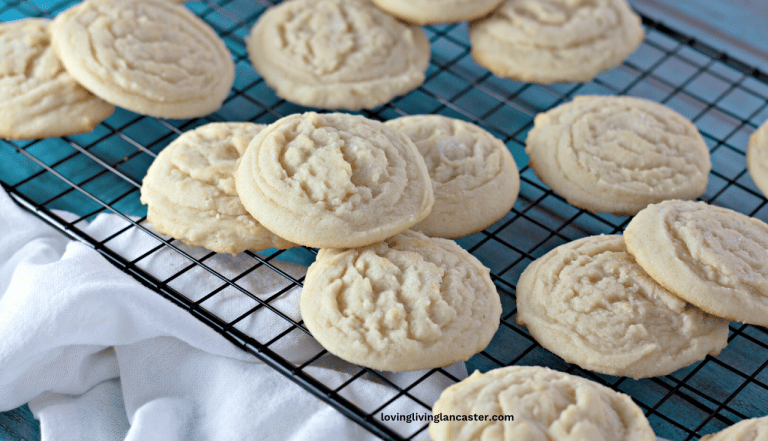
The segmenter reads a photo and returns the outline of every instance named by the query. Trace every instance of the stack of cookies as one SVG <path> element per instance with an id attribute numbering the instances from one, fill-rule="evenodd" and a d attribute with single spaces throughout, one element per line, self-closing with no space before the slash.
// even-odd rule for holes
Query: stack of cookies
<path id="1" fill-rule="evenodd" d="M 205 246 L 216 252 L 238 253 L 245 250 L 261 251 L 265 248 L 301 245 L 313 247 L 354 247 L 368 245 L 410 227 L 435 237 L 458 238 L 481 231 L 499 220 L 511 210 L 519 190 L 519 177 L 515 161 L 504 143 L 473 123 L 437 115 L 418 115 L 391 120 L 385 125 L 370 119 L 343 114 L 310 113 L 285 117 L 261 133 L 266 126 L 247 123 L 214 123 L 184 134 L 165 149 L 150 168 L 142 190 L 142 201 L 150 205 L 149 217 L 159 230 L 192 246 Z M 175 223 L 161 220 L 160 211 L 166 211 L 166 217 L 177 215 L 182 207 L 213 210 L 209 216 L 240 216 L 243 209 L 254 212 L 266 226 L 288 240 L 279 245 L 267 242 L 262 246 L 236 239 L 223 247 L 203 242 L 203 237 L 214 233 L 213 229 L 195 232 L 199 239 L 160 225 Z M 245 195 L 244 209 L 238 199 L 230 204 L 218 200 L 221 195 L 235 196 L 233 171 L 242 154 L 242 164 L 237 175 L 239 196 Z M 283 170 L 273 164 L 264 167 L 262 154 L 270 161 L 283 154 Z M 250 142 L 263 147 L 245 150 Z M 294 202 L 288 194 L 296 194 Z"/>
<path id="2" fill-rule="evenodd" d="M 320 248 L 347 248 L 364 246 L 386 239 L 416 224 L 428 215 L 434 202 L 429 175 L 424 162 L 415 146 L 404 134 L 377 121 L 344 113 L 320 114 L 310 112 L 287 116 L 271 124 L 255 137 L 242 156 L 234 176 L 238 193 L 245 208 L 266 227 L 281 237 L 304 246 Z"/>
<path id="3" fill-rule="evenodd" d="M 567 361 L 600 373 L 641 378 L 667 374 L 725 348 L 728 338 L 728 319 L 763 326 L 768 325 L 768 224 L 728 209 L 700 202 L 669 200 L 643 208 L 627 226 L 624 235 L 592 236 L 560 246 L 527 266 L 517 285 L 517 323 L 524 324 L 539 343 Z M 443 391 L 433 408 L 433 419 L 429 426 L 430 437 L 436 441 L 466 441 L 478 439 L 521 439 L 583 440 L 602 439 L 654 441 L 656 437 L 643 413 L 630 398 L 589 380 L 541 367 L 512 366 L 475 374 Z M 763 439 L 768 418 L 749 419 L 702 440 Z"/>
<path id="4" fill-rule="evenodd" d="M 768 326 L 768 225 L 761 221 L 729 209 L 710 205 L 703 202 L 679 201 L 668 201 L 648 207 L 641 211 L 627 226 L 624 236 L 627 247 L 637 261 L 655 280 L 678 296 L 710 314 L 730 320 L 761 326 Z"/>
<path id="5" fill-rule="evenodd" d="M 84 88 L 68 74 L 50 46 L 49 21 L 44 19 L 27 19 L 0 24 L 0 47 L 3 51 L 0 67 L 0 98 L 4 104 L 0 108 L 0 139 L 26 139 L 62 136 L 90 131 L 114 112 L 114 106 L 100 99 Z"/>
<path id="6" fill-rule="evenodd" d="M 768 224 L 731 210 L 699 202 L 671 200 L 649 206 L 638 213 L 628 225 L 623 236 L 592 236 L 560 246 L 533 262 L 522 274 L 517 287 L 517 322 L 526 326 L 539 343 L 567 361 L 600 373 L 641 378 L 667 374 L 710 355 L 717 355 L 727 344 L 729 320 L 764 326 L 768 325 Z"/>
<path id="7" fill-rule="evenodd" d="M 162 151 L 150 167 L 141 189 L 141 201 L 149 206 L 147 218 L 156 230 L 187 243 L 224 253 L 302 246 L 321 248 L 307 274 L 299 303 L 307 328 L 324 347 L 345 360 L 376 369 L 399 371 L 440 367 L 465 360 L 486 347 L 500 323 L 501 302 L 486 267 L 450 239 L 484 230 L 511 210 L 520 187 L 517 166 L 505 145 L 487 132 L 468 122 L 432 115 L 405 117 L 383 123 L 347 113 L 308 113 L 286 116 L 267 126 L 248 123 L 212 123 L 183 134 Z"/>
<path id="8" fill-rule="evenodd" d="M 141 203 L 148 205 L 147 219 L 157 231 L 180 240 L 191 246 L 200 246 L 219 253 L 237 254 L 246 250 L 262 250 L 268 248 L 286 249 L 296 245 L 275 235 L 261 225 L 245 210 L 237 194 L 233 175 L 239 158 L 253 138 L 267 126 L 247 122 L 235 123 L 212 123 L 184 133 L 166 147 L 150 165 L 141 187 Z"/>
<path id="9" fill-rule="evenodd" d="M 167 118 L 191 118 L 205 115 L 218 109 L 230 92 L 234 79 L 234 64 L 229 51 L 213 29 L 185 7 L 165 0 L 86 0 L 60 14 L 50 23 L 41 19 L 30 19 L 0 24 L 0 38 L 3 48 L 11 52 L 4 55 L 0 71 L 0 96 L 7 104 L 0 113 L 0 137 L 11 139 L 41 138 L 88 132 L 112 113 L 116 105 L 141 114 Z"/>

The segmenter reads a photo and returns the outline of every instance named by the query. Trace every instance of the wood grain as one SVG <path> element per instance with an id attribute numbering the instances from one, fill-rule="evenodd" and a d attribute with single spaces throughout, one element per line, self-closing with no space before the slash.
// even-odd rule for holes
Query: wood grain
<path id="1" fill-rule="evenodd" d="M 689 0 L 685 1 L 671 0 L 629 0 L 630 4 L 639 12 L 663 23 L 670 27 L 700 40 L 742 61 L 763 71 L 768 73 L 768 3 L 764 0 Z"/>

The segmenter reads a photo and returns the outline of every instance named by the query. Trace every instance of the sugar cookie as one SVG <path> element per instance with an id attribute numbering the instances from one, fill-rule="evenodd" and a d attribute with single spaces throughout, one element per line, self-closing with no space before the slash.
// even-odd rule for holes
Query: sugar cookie
<path id="1" fill-rule="evenodd" d="M 696 127 L 683 116 L 663 105 L 644 99 L 622 96 L 579 96 L 572 101 L 536 116 L 526 142 L 526 152 L 530 157 L 529 165 L 543 182 L 573 205 L 591 211 L 627 215 L 634 214 L 649 204 L 668 199 L 694 199 L 705 192 L 711 165 L 708 148 Z"/>
<path id="2" fill-rule="evenodd" d="M 235 189 L 233 173 L 238 159 L 248 144 L 265 126 L 251 123 L 212 123 L 184 133 L 165 148 L 151 164 L 141 188 L 141 202 L 148 205 L 147 219 L 158 232 L 178 239 L 190 246 L 201 246 L 216 252 L 236 254 L 246 250 L 258 251 L 268 248 L 291 248 L 293 244 L 271 233 L 250 216 L 240 202 Z"/>
<path id="3" fill-rule="evenodd" d="M 648 273 L 663 286 L 683 299 L 716 316 L 739 322 L 768 326 L 768 224 L 732 210 L 699 202 L 673 200 L 651 205 L 637 214 L 626 228 L 624 236 L 628 250 Z"/>
<path id="4" fill-rule="evenodd" d="M 423 83 L 430 56 L 429 42 L 422 28 L 403 24 L 365 0 L 290 0 L 270 8 L 260 16 L 246 42 L 251 61 L 257 71 L 279 96 L 291 102 L 319 108 L 356 110 L 375 107 L 385 103 L 397 95 L 405 94 Z"/>
<path id="5" fill-rule="evenodd" d="M 310 112 L 287 116 L 271 124 L 255 138 L 247 148 L 235 173 L 237 190 L 244 206 L 259 222 L 283 238 L 302 245 L 321 248 L 340 248 L 364 246 L 384 239 L 407 229 L 428 216 L 434 201 L 429 175 L 423 159 L 413 143 L 406 135 L 379 122 L 359 116 L 341 113 L 321 114 Z"/>
<path id="6" fill-rule="evenodd" d="M 481 128 L 471 123 L 438 115 L 413 115 L 390 120 L 386 124 L 406 134 L 416 145 L 426 162 L 435 196 L 435 203 L 429 216 L 412 228 L 430 236 L 455 239 L 483 230 L 508 214 L 517 199 L 519 188 L 519 175 L 514 159 L 503 142 Z"/>
<path id="7" fill-rule="evenodd" d="M 89 132 L 98 124 L 113 113 L 115 107 L 98 98 L 79 85 L 65 70 L 51 49 L 48 30 L 49 20 L 32 18 L 0 24 L 0 102 L 0 138 L 11 139 L 24 139 L 54 137 Z"/>
<path id="8" fill-rule="evenodd" d="M 229 51 L 221 39 L 210 26 L 182 5 L 163 0 L 86 0 L 56 16 L 51 26 L 52 45 L 68 72 L 86 88 L 106 101 L 141 114 L 170 118 L 190 118 L 206 115 L 218 109 L 230 91 L 234 80 L 234 64 Z"/>
<path id="9" fill-rule="evenodd" d="M 544 440 L 551 441 L 582 441 L 591 440 L 618 441 L 656 441 L 655 435 L 642 411 L 628 396 L 586 379 L 542 367 L 520 366 L 510 366 L 489 371 L 483 374 L 477 370 L 469 377 L 445 390 L 433 407 L 433 417 L 447 417 L 456 416 L 460 419 L 472 415 L 481 417 L 471 421 L 432 421 L 429 426 L 429 435 L 433 441 L 507 440 L 522 441 Z M 491 416 L 514 416 L 514 421 L 494 421 Z"/>
<path id="10" fill-rule="evenodd" d="M 716 355 L 727 345 L 728 321 L 710 315 L 678 298 L 653 280 L 635 261 L 627 251 L 621 235 L 602 235 L 583 238 L 560 246 L 530 264 L 522 274 L 517 285 L 517 323 L 526 326 L 531 334 L 541 345 L 569 362 L 600 373 L 640 378 L 665 375 L 704 358 L 707 354 Z"/>
<path id="11" fill-rule="evenodd" d="M 644 37 L 640 17 L 631 10 L 625 0 L 507 0 L 489 16 L 470 24 L 469 29 L 472 56 L 477 63 L 487 68 L 496 75 L 521 81 L 546 84 L 557 82 L 588 82 L 601 72 L 612 68 L 619 64 L 639 46 Z"/>
<path id="12" fill-rule="evenodd" d="M 755 418 L 744 420 L 725 429 L 719 432 L 702 437 L 699 441 L 768 441 L 768 416 L 760 418 Z"/>
<path id="13" fill-rule="evenodd" d="M 487 346 L 499 326 L 501 310 L 500 300 L 488 270 L 474 257 L 450 240 L 426 237 L 422 232 L 406 231 L 377 244 L 351 250 L 321 249 L 315 262 L 309 267 L 300 299 L 301 315 L 309 331 L 328 351 L 355 364 L 388 371 L 403 371 L 442 367 L 469 358 Z"/>
<path id="14" fill-rule="evenodd" d="M 488 14 L 498 7 L 505 0 L 422 0 L 418 1 L 408 0 L 373 0 L 373 3 L 385 11 L 405 21 L 422 25 L 445 23 L 454 23 L 473 20 Z"/>
<path id="15" fill-rule="evenodd" d="M 764 195 L 768 195 L 768 121 L 764 123 L 750 136 L 746 153 L 746 166 L 750 176 L 760 190 Z"/>

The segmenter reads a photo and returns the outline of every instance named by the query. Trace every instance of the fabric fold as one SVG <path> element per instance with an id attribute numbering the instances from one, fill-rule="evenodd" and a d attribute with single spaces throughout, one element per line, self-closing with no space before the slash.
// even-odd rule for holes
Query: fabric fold
<path id="1" fill-rule="evenodd" d="M 40 421 L 43 440 L 221 440 L 244 439 L 306 440 L 318 439 L 361 440 L 378 438 L 251 355 L 244 352 L 196 318 L 113 266 L 94 249 L 69 239 L 18 206 L 4 193 L 0 193 L 0 228 L 11 233 L 0 238 L 0 410 L 9 410 L 26 403 Z M 314 339 L 259 303 L 256 298 L 298 323 L 298 286 L 248 255 L 213 255 L 202 249 L 178 246 L 236 284 L 232 285 L 166 247 L 157 248 L 160 241 L 115 214 L 100 214 L 89 224 L 78 222 L 77 227 L 150 274 L 224 320 L 237 321 L 234 327 L 264 343 L 278 337 L 269 349 L 297 366 L 323 351 Z M 406 386 L 426 372 L 405 373 L 380 373 L 385 382 L 368 373 L 356 378 L 340 391 L 340 395 L 369 412 L 397 393 L 384 382 Z M 339 387 L 362 369 L 325 354 L 302 370 L 329 387 Z M 410 393 L 430 406 L 442 390 L 453 382 L 443 374 L 432 374 Z M 386 408 L 386 412 L 424 412 L 428 410 L 404 394 Z M 272 260 L 282 271 L 298 280 L 304 276 L 305 266 Z M 418 424 L 396 423 L 392 428 L 407 437 L 420 428 Z M 462 362 L 445 369 L 458 378 L 467 376 Z M 60 213 L 65 219 L 75 219 L 71 214 Z"/>

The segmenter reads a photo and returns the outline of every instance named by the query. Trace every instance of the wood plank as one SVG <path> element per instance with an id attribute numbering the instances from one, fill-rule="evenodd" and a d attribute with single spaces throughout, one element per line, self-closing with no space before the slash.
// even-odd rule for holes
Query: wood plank
<path id="1" fill-rule="evenodd" d="M 39 422 L 35 420 L 29 408 L 26 405 L 19 408 L 6 412 L 0 413 L 0 440 L 5 441 L 36 441 L 41 439 Z"/>
<path id="2" fill-rule="evenodd" d="M 689 0 L 685 1 L 671 0 L 629 0 L 630 4 L 638 11 L 667 25 L 672 28 L 706 43 L 729 55 L 763 71 L 768 73 L 768 9 L 768 2 L 764 0 Z"/>

